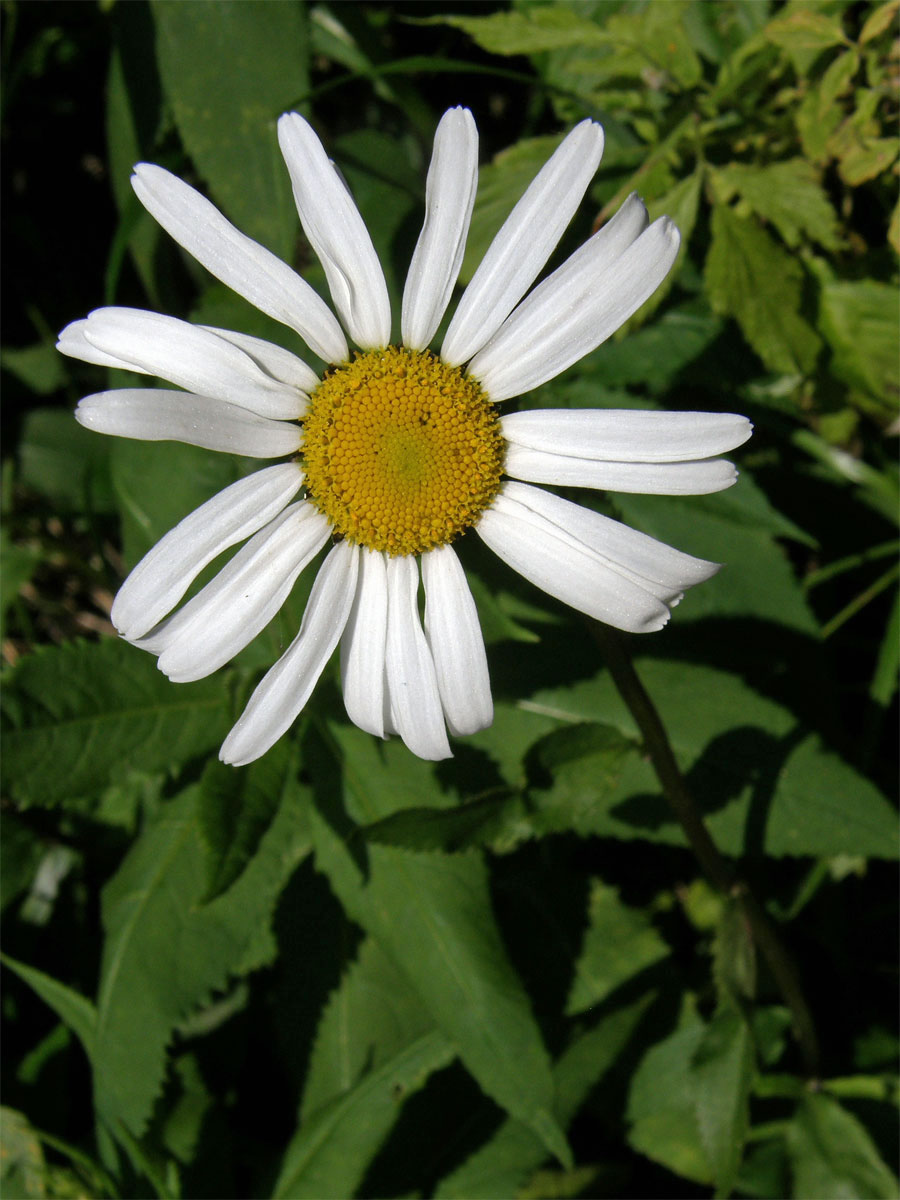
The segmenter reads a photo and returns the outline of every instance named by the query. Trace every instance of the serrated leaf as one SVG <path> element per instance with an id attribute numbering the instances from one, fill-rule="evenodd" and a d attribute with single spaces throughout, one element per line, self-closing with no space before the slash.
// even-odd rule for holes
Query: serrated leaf
<path id="1" fill-rule="evenodd" d="M 860 1122 L 834 1099 L 824 1094 L 813 1094 L 803 1098 L 786 1134 L 793 1172 L 793 1197 L 804 1200 L 808 1197 L 866 1197 L 872 1200 L 894 1200 L 898 1193 L 898 1180 L 881 1158 L 872 1140 Z"/>
<path id="2" fill-rule="evenodd" d="M 567 1144 L 552 1112 L 553 1090 L 549 1059 L 523 988 L 508 959 L 493 917 L 484 864 L 474 853 L 452 856 L 414 853 L 400 849 L 361 843 L 356 830 L 413 803 L 442 803 L 429 765 L 412 757 L 400 743 L 381 746 L 355 728 L 329 726 L 339 758 L 317 738 L 310 743 L 307 761 L 315 772 L 316 806 L 312 824 L 317 860 L 351 917 L 378 940 L 412 985 L 442 1032 L 456 1043 L 462 1061 L 488 1095 L 539 1133 L 548 1149 L 563 1161 L 569 1159 Z"/>
<path id="3" fill-rule="evenodd" d="M 521 797 L 504 793 L 474 799 L 450 809 L 416 808 L 405 809 L 362 828 L 361 833 L 367 841 L 419 851 L 442 851 L 451 853 L 489 844 L 523 813 Z"/>
<path id="4" fill-rule="evenodd" d="M 442 16 L 431 20 L 463 30 L 483 49 L 490 53 L 504 55 L 531 54 L 570 46 L 605 45 L 611 40 L 599 27 L 570 8 L 560 5 L 537 5 L 528 9 L 493 13 L 487 16 Z"/>
<path id="5" fill-rule="evenodd" d="M 256 855 L 230 890 L 203 905 L 206 873 L 204 846 L 198 812 L 199 787 L 194 785 L 166 805 L 139 838 L 102 894 L 102 909 L 105 937 L 98 997 L 95 1048 L 95 1101 L 98 1114 L 115 1137 L 121 1121 L 135 1138 L 142 1136 L 165 1074 L 165 1049 L 175 1026 L 225 984 L 229 977 L 259 965 L 254 949 L 270 918 L 281 889 L 309 848 L 303 790 L 295 781 L 296 765 L 287 746 L 281 753 L 285 779 L 278 814 L 263 838 Z"/>
<path id="6" fill-rule="evenodd" d="M 566 1016 L 575 1015 L 601 1002 L 622 983 L 668 955 L 669 948 L 644 912 L 622 903 L 615 888 L 594 879 L 591 884 L 587 927 L 565 1008 Z"/>
<path id="7" fill-rule="evenodd" d="M 753 1045 L 750 1030 L 737 1010 L 726 1007 L 715 1014 L 706 1029 L 691 1059 L 690 1070 L 694 1085 L 694 1104 L 700 1136 L 716 1186 L 716 1196 L 724 1198 L 731 1195 L 737 1175 L 749 1126 L 749 1102 L 754 1070 Z"/>
<path id="8" fill-rule="evenodd" d="M 830 855 L 852 853 L 887 859 L 897 854 L 895 810 L 881 792 L 825 746 L 786 708 L 759 694 L 736 676 L 696 664 L 645 659 L 638 663 L 638 673 L 659 711 L 689 786 L 703 801 L 707 826 L 721 851 L 735 856 L 751 850 L 772 855 Z M 590 757 L 554 768 L 552 780 L 528 790 L 537 810 L 535 820 L 556 828 L 576 828 L 584 834 L 684 844 L 683 835 L 662 797 L 653 769 L 640 755 L 627 756 L 616 786 L 598 786 L 592 775 Z M 636 728 L 606 672 L 566 688 L 538 692 L 524 704 L 531 710 L 575 723 L 603 720 L 618 729 L 624 738 L 636 739 Z M 765 827 L 753 820 L 754 796 L 765 796 Z"/>
<path id="9" fill-rule="evenodd" d="M 441 1180 L 434 1194 L 440 1200 L 494 1200 L 498 1197 L 518 1195 L 519 1189 L 533 1170 L 546 1160 L 546 1147 L 532 1129 L 518 1121 L 507 1119 L 485 1144 L 471 1155 L 462 1165 Z M 575 1037 L 554 1065 L 554 1080 L 561 1123 L 567 1127 L 593 1088 L 597 1086 L 625 1048 L 653 1000 L 655 993 L 647 993 L 637 1000 L 602 1017 L 594 1028 Z"/>
<path id="10" fill-rule="evenodd" d="M 158 672 L 152 658 L 124 642 L 111 639 L 96 643 L 74 642 L 39 650 L 20 661 L 7 676 L 4 694 L 5 733 L 4 744 L 7 788 L 20 804 L 60 805 L 102 790 L 124 764 L 135 770 L 155 770 L 179 764 L 214 747 L 226 735 L 229 719 L 228 698 L 217 679 L 174 686 Z"/>
<path id="11" fill-rule="evenodd" d="M 215 760 L 209 760 L 201 780 L 197 811 L 206 852 L 207 884 L 206 902 L 216 898 L 233 884 L 254 856 L 264 835 L 277 813 L 286 789 L 294 788 L 293 780 L 286 777 L 283 757 L 280 752 L 251 763 L 245 771 L 238 771 Z"/>
<path id="12" fill-rule="evenodd" d="M 820 346 L 819 337 L 800 313 L 803 288 L 803 272 L 798 262 L 751 220 L 740 217 L 725 205 L 715 204 L 712 216 L 712 241 L 705 268 L 707 288 L 714 311 L 737 318 L 747 340 L 766 365 L 775 370 L 790 373 L 806 373 L 813 368 Z"/>
<path id="13" fill-rule="evenodd" d="M 9 793 L 22 805 L 54 806 L 100 792 L 123 766 L 150 772 L 180 764 L 216 746 L 225 735 L 230 718 L 227 695 L 217 679 L 174 686 L 157 671 L 153 658 L 121 641 L 110 639 L 95 643 L 73 643 L 38 650 L 21 660 L 7 676 L 3 695 L 5 772 Z"/>
<path id="14" fill-rule="evenodd" d="M 4 955 L 0 955 L 0 961 L 27 984 L 57 1015 L 79 1039 L 88 1057 L 93 1058 L 97 1015 L 93 1004 L 78 992 L 43 972 Z"/>
<path id="15" fill-rule="evenodd" d="M 883 403 L 886 414 L 895 412 L 900 389 L 900 368 L 897 355 L 897 330 L 900 323 L 900 298 L 894 286 L 873 280 L 847 281 L 834 279 L 824 281 L 820 295 L 820 327 L 832 352 L 831 369 L 836 376 L 852 386 L 863 390 Z"/>
<path id="16" fill-rule="evenodd" d="M 355 1087 L 318 1111 L 300 1130 L 288 1149 L 273 1195 L 282 1200 L 324 1200 L 352 1195 L 368 1163 L 377 1151 L 397 1117 L 403 1102 L 423 1085 L 432 1072 L 448 1064 L 456 1054 L 453 1044 L 440 1032 L 432 1031 L 417 1038 L 383 1065 L 366 1074 Z"/>
<path id="17" fill-rule="evenodd" d="M 797 8 L 784 15 L 780 15 L 769 22 L 763 31 L 766 38 L 773 43 L 790 51 L 812 50 L 817 51 L 823 50 L 846 41 L 839 21 L 833 17 L 810 9 Z"/>
<path id="18" fill-rule="evenodd" d="M 157 56 L 162 81 L 185 147 L 226 214 L 241 230 L 283 257 L 289 258 L 297 226 L 289 179 L 277 147 L 276 122 L 279 116 L 309 90 L 308 49 L 305 12 L 301 6 L 264 0 L 251 5 L 226 3 L 222 0 L 198 0 L 186 5 L 177 0 L 155 0 L 152 10 L 157 33 Z"/>
<path id="19" fill-rule="evenodd" d="M 787 245 L 793 248 L 799 246 L 804 236 L 831 250 L 836 250 L 840 244 L 837 215 L 822 188 L 812 165 L 804 159 L 796 158 L 764 165 L 733 163 L 715 170 L 712 177 L 714 186 L 725 203 L 737 194 L 760 217 L 774 226 Z"/>

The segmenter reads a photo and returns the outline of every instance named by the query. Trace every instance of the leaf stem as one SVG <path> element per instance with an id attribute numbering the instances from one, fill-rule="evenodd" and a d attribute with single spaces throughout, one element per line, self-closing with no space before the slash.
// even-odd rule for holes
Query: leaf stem
<path id="1" fill-rule="evenodd" d="M 819 1049 L 812 1017 L 804 996 L 796 968 L 773 925 L 746 883 L 739 879 L 714 842 L 677 763 L 661 718 L 635 670 L 625 638 L 616 631 L 597 622 L 589 621 L 591 632 L 604 656 L 614 682 L 636 722 L 668 803 L 676 816 L 700 865 L 712 884 L 724 894 L 735 898 L 784 1000 L 791 1012 L 794 1032 L 808 1072 L 813 1076 L 818 1076 Z"/>

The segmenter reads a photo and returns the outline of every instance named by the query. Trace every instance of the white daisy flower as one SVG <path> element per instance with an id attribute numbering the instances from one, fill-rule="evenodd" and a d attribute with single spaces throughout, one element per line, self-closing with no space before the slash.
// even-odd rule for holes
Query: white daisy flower
<path id="1" fill-rule="evenodd" d="M 176 682 L 206 677 L 238 653 L 277 614 L 299 574 L 329 542 L 295 640 L 261 681 L 220 751 L 223 761 L 241 766 L 263 755 L 293 724 L 338 643 L 346 711 L 355 724 L 381 738 L 395 732 L 417 756 L 438 760 L 451 754 L 446 734 L 467 735 L 492 723 L 492 702 L 484 644 L 474 602 L 452 542 L 472 528 L 501 559 L 550 595 L 602 622 L 636 633 L 661 629 L 686 588 L 710 577 L 718 568 L 532 484 L 661 494 L 702 494 L 725 488 L 737 478 L 732 464 L 715 457 L 744 443 L 752 429 L 744 417 L 728 414 L 542 409 L 501 415 L 496 404 L 535 389 L 596 348 L 649 298 L 674 263 L 680 235 L 668 217 L 652 223 L 636 194 L 568 260 L 529 292 L 579 205 L 602 157 L 602 127 L 585 120 L 566 137 L 509 215 L 461 298 L 438 355 L 429 350 L 457 280 L 476 193 L 478 134 L 470 111 L 456 107 L 438 125 L 427 181 L 425 222 L 411 262 L 402 302 L 400 344 L 391 344 L 391 312 L 384 276 L 363 219 L 316 135 L 299 114 L 284 114 L 277 129 L 305 235 L 320 258 L 340 321 L 300 275 L 232 226 L 206 198 L 161 167 L 140 163 L 131 181 L 141 202 L 168 233 L 216 277 L 296 333 L 329 367 L 321 378 L 293 353 L 255 337 L 128 308 L 102 308 L 62 330 L 58 349 L 75 358 L 163 378 L 183 390 L 121 389 L 87 396 L 75 414 L 88 429 L 123 437 L 171 440 L 263 459 L 287 458 L 229 486 L 179 523 L 135 567 L 116 597 L 111 616 L 122 637 L 158 655 L 158 667 Z M 242 541 L 244 545 L 210 583 L 177 608 L 197 575 L 218 555 Z M 425 595 L 424 629 L 418 609 L 419 567 Z"/>

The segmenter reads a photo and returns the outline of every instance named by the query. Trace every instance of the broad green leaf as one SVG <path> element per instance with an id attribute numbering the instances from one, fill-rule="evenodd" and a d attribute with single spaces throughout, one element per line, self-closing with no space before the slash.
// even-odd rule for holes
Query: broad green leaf
<path id="1" fill-rule="evenodd" d="M 869 1200 L 894 1200 L 898 1193 L 898 1179 L 881 1159 L 874 1144 L 861 1123 L 835 1100 L 823 1093 L 805 1096 L 788 1128 L 787 1141 L 793 1172 L 793 1197 L 799 1200 L 815 1197 L 833 1197 L 837 1200 L 853 1200 L 857 1197 L 865 1197 Z"/>
<path id="2" fill-rule="evenodd" d="M 669 955 L 669 948 L 644 912 L 622 903 L 615 888 L 594 879 L 591 885 L 588 916 L 588 924 L 565 1009 L 567 1015 L 575 1015 L 601 1002 L 620 985 L 637 973 Z"/>
<path id="3" fill-rule="evenodd" d="M 712 216 L 712 242 L 706 262 L 706 281 L 713 310 L 737 319 L 747 340 L 766 365 L 775 371 L 804 374 L 812 369 L 819 351 L 819 337 L 800 313 L 804 279 L 800 264 L 751 220 L 742 218 L 725 205 L 715 204 Z"/>
<path id="4" fill-rule="evenodd" d="M 285 790 L 293 790 L 293 780 L 285 776 L 283 751 L 251 763 L 244 771 L 238 771 L 215 760 L 209 760 L 202 776 L 197 811 L 205 847 L 208 876 L 207 902 L 214 899 L 232 885 L 253 858 L 266 831 L 270 826 L 284 798 Z"/>
<path id="5" fill-rule="evenodd" d="M 79 1039 L 88 1057 L 93 1058 L 96 1030 L 97 1014 L 93 1004 L 78 992 L 43 972 L 13 959 L 6 955 L 1 955 L 0 961 L 26 983 L 57 1015 Z"/>
<path id="6" fill-rule="evenodd" d="M 390 1061 L 409 1044 L 434 1030 L 434 1023 L 409 983 L 374 940 L 366 939 L 360 947 L 356 959 L 348 968 L 324 1009 L 311 1054 L 304 1087 L 300 1115 L 304 1122 L 335 1099 L 351 1090 L 367 1072 Z"/>
<path id="7" fill-rule="evenodd" d="M 35 408 L 26 415 L 18 448 L 20 482 L 65 511 L 88 512 L 106 512 L 114 510 L 114 503 L 109 474 L 109 456 L 113 440 L 95 434 L 78 424 L 70 412 L 56 408 Z"/>
<path id="8" fill-rule="evenodd" d="M 825 746 L 788 709 L 759 694 L 735 675 L 685 662 L 644 659 L 637 662 L 637 671 L 655 704 L 692 791 L 701 802 L 711 834 L 723 853 L 826 856 L 849 853 L 892 859 L 896 853 L 896 812 L 881 792 Z M 625 758 L 618 781 L 606 779 L 602 753 L 595 764 L 586 745 L 583 758 L 555 767 L 549 782 L 536 779 L 529 792 L 537 828 L 575 826 L 581 833 L 683 844 L 683 836 L 670 813 L 650 765 L 636 753 Z M 617 728 L 624 738 L 636 738 L 637 730 L 606 672 L 567 688 L 538 692 L 522 706 L 573 724 L 602 721 Z"/>
<path id="9" fill-rule="evenodd" d="M 284 779 L 278 813 L 260 843 L 258 851 L 235 884 L 211 902 L 203 905 L 207 874 L 206 853 L 198 809 L 200 788 L 194 785 L 166 805 L 138 839 L 103 892 L 102 911 L 105 935 L 98 1000 L 94 1063 L 96 1108 L 114 1136 L 121 1122 L 135 1138 L 142 1135 L 163 1082 L 165 1070 L 165 1050 L 176 1025 L 209 999 L 230 977 L 260 965 L 260 934 L 268 929 L 274 906 L 282 889 L 309 847 L 303 789 L 296 781 L 296 763 L 287 747 L 280 751 Z"/>
<path id="10" fill-rule="evenodd" d="M 378 940 L 415 989 L 441 1031 L 456 1043 L 462 1061 L 488 1095 L 538 1132 L 548 1149 L 564 1162 L 570 1154 L 553 1112 L 551 1065 L 526 995 L 508 959 L 493 917 L 484 864 L 474 852 L 449 857 L 363 843 L 355 830 L 436 794 L 430 767 L 395 742 L 379 747 L 375 740 L 355 728 L 329 726 L 335 745 L 327 750 L 316 738 L 307 758 L 315 772 L 316 807 L 312 825 L 318 867 L 325 872 L 349 915 Z"/>
<path id="11" fill-rule="evenodd" d="M 832 352 L 830 368 L 838 378 L 881 401 L 886 415 L 894 413 L 900 391 L 900 371 L 897 354 L 897 331 L 900 320 L 900 298 L 894 286 L 870 279 L 854 281 L 832 279 L 824 281 L 820 294 L 820 327 Z"/>
<path id="12" fill-rule="evenodd" d="M 416 807 L 404 809 L 363 828 L 361 832 L 367 841 L 414 850 L 454 852 L 491 844 L 497 837 L 507 832 L 518 816 L 524 816 L 521 797 L 504 791 L 468 801 L 448 809 Z"/>
<path id="13" fill-rule="evenodd" d="M 532 1129 L 516 1120 L 507 1119 L 485 1144 L 476 1151 L 460 1166 L 441 1181 L 433 1194 L 440 1200 L 487 1200 L 516 1195 L 527 1178 L 547 1157 L 546 1147 Z M 554 1081 L 557 1092 L 557 1106 L 563 1125 L 568 1125 L 595 1086 L 600 1083 L 632 1038 L 653 999 L 654 993 L 647 993 L 637 1000 L 602 1017 L 593 1029 L 575 1036 L 554 1066 Z"/>
<path id="14" fill-rule="evenodd" d="M 54 343 L 47 341 L 22 348 L 4 347 L 0 353 L 0 366 L 14 376 L 30 390 L 38 395 L 48 395 L 61 389 L 67 381 L 66 360 L 56 349 Z"/>
<path id="15" fill-rule="evenodd" d="M 700 1136 L 716 1186 L 716 1195 L 723 1198 L 731 1195 L 741 1162 L 743 1147 L 749 1127 L 749 1100 L 754 1071 L 753 1045 L 750 1031 L 737 1009 L 725 1008 L 714 1014 L 691 1060 L 690 1069 L 695 1084 L 694 1103 Z"/>
<path id="16" fill-rule="evenodd" d="M 482 49 L 494 54 L 507 55 L 530 54 L 569 46 L 606 45 L 612 39 L 591 21 L 584 18 L 576 11 L 563 5 L 536 5 L 524 10 L 492 13 L 486 16 L 442 16 L 433 20 L 464 30 Z"/>
<path id="17" fill-rule="evenodd" d="M 805 236 L 830 250 L 837 250 L 840 243 L 837 215 L 820 184 L 814 168 L 806 159 L 795 158 L 764 165 L 733 163 L 712 171 L 712 182 L 723 202 L 727 203 L 737 194 L 753 212 L 773 225 L 788 246 L 796 248 Z"/>
<path id="18" fill-rule="evenodd" d="M 6 678 L 3 701 L 6 724 L 4 743 L 6 784 L 11 796 L 23 805 L 51 806 L 74 801 L 103 789 L 127 767 L 151 772 L 179 764 L 216 746 L 227 731 L 230 716 L 228 698 L 220 682 L 215 679 L 174 686 L 158 672 L 152 657 L 118 640 L 110 639 L 93 644 L 77 642 L 37 650 L 21 660 Z"/>
<path id="19" fill-rule="evenodd" d="M 626 1115 L 629 1125 L 627 1140 L 634 1149 L 678 1174 L 697 1183 L 708 1185 L 713 1183 L 714 1175 L 709 1156 L 700 1133 L 697 1102 L 698 1081 L 691 1065 L 706 1036 L 706 1026 L 695 1017 L 646 1052 L 631 1079 Z"/>
<path id="20" fill-rule="evenodd" d="M 123 556 L 128 567 L 133 567 L 164 534 L 196 508 L 239 477 L 239 460 L 230 455 L 221 454 L 176 442 L 152 442 L 115 438 L 110 451 L 112 481 L 116 502 L 122 521 Z"/>
<path id="21" fill-rule="evenodd" d="M 340 1200 L 353 1194 L 368 1163 L 377 1151 L 399 1114 L 403 1102 L 423 1085 L 432 1072 L 448 1064 L 456 1054 L 453 1044 L 440 1032 L 432 1031 L 417 1037 L 385 1063 L 369 1072 L 350 1090 L 316 1112 L 301 1128 L 289 1147 L 273 1195 L 280 1200 Z"/>
<path id="22" fill-rule="evenodd" d="M 820 51 L 845 42 L 846 39 L 838 19 L 824 13 L 798 7 L 792 11 L 771 20 L 765 28 L 764 33 L 769 41 L 789 51 L 813 50 Z"/>
<path id="23" fill-rule="evenodd" d="M 283 257 L 290 257 L 297 226 L 289 179 L 277 146 L 276 125 L 277 118 L 308 90 L 308 49 L 305 12 L 302 6 L 265 0 L 250 5 L 229 3 L 224 0 L 196 0 L 188 5 L 176 0 L 154 0 L 152 10 L 157 32 L 157 56 L 164 89 L 186 149 L 228 217 L 246 233 Z"/>
<path id="24" fill-rule="evenodd" d="M 672 386 L 680 372 L 707 350 L 723 329 L 723 321 L 709 312 L 676 307 L 619 340 L 609 340 L 585 361 L 580 370 L 594 384 L 617 387 L 625 385 L 639 386 L 656 395 Z M 557 388 L 561 397 L 566 397 L 570 389 L 564 384 Z M 598 398 L 595 388 L 589 399 L 596 405 Z M 602 398 L 604 407 L 613 407 L 605 394 Z"/>

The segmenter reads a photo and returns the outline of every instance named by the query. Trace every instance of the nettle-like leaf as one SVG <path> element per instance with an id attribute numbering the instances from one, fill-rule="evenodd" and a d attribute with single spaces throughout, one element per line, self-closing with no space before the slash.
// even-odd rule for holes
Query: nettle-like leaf
<path id="1" fill-rule="evenodd" d="M 522 1186 L 532 1173 L 547 1157 L 546 1146 L 529 1125 L 508 1118 L 493 1135 L 459 1167 L 441 1181 L 433 1195 L 441 1200 L 493 1200 L 497 1197 L 519 1195 Z M 603 1016 L 591 1030 L 576 1035 L 554 1065 L 553 1076 L 561 1122 L 567 1127 L 590 1093 L 603 1079 L 634 1035 L 655 996 L 652 992 Z"/>
<path id="2" fill-rule="evenodd" d="M 240 878 L 225 892 L 204 905 L 208 865 L 200 808 L 203 785 L 194 785 L 166 805 L 138 839 L 103 892 L 104 947 L 98 996 L 94 1058 L 96 1107 L 99 1115 L 115 1136 L 121 1121 L 136 1138 L 142 1136 L 165 1074 L 165 1050 L 175 1025 L 207 1001 L 231 976 L 261 965 L 260 938 L 268 927 L 277 897 L 309 847 L 303 789 L 296 781 L 296 765 L 288 748 L 271 752 L 279 757 L 282 770 L 279 809 Z"/>
<path id="3" fill-rule="evenodd" d="M 436 1030 L 433 1020 L 408 982 L 373 940 L 368 938 L 327 1003 L 320 1022 L 307 1071 L 298 1128 L 286 1151 L 274 1195 L 288 1197 L 353 1196 L 367 1167 L 389 1133 L 406 1099 L 435 1071 L 455 1057 L 454 1045 Z"/>
<path id="4" fill-rule="evenodd" d="M 762 219 L 772 224 L 789 247 L 797 248 L 804 237 L 815 241 L 828 250 L 838 250 L 840 242 L 837 215 L 820 184 L 815 169 L 806 159 L 794 158 L 764 165 L 733 163 L 714 170 L 711 177 L 713 185 L 725 204 L 737 195 Z"/>
<path id="5" fill-rule="evenodd" d="M 666 957 L 671 951 L 645 913 L 622 902 L 615 888 L 594 879 L 591 885 L 587 925 L 581 950 L 575 965 L 574 977 L 565 1008 L 567 1015 L 579 1014 L 601 1002 L 621 984 L 639 972 Z"/>
<path id="6" fill-rule="evenodd" d="M 706 822 L 719 848 L 726 854 L 814 855 L 854 854 L 891 859 L 896 855 L 896 812 L 879 790 L 829 749 L 786 708 L 760 695 L 735 675 L 690 663 L 647 660 L 638 662 L 638 672 L 658 708 L 690 787 L 704 805 Z M 605 770 L 604 751 L 587 742 L 581 753 L 555 766 L 549 779 L 535 777 L 527 795 L 536 808 L 535 821 L 577 828 L 583 834 L 683 844 L 683 835 L 661 794 L 651 766 L 639 753 L 625 756 L 617 780 L 597 787 L 597 772 Z M 525 702 L 530 710 L 572 724 L 603 721 L 619 730 L 623 738 L 637 739 L 637 730 L 606 672 L 570 687 L 539 692 Z"/>
<path id="7" fill-rule="evenodd" d="M 377 940 L 413 986 L 440 1030 L 455 1043 L 462 1061 L 488 1095 L 537 1132 L 546 1147 L 562 1161 L 569 1160 L 568 1147 L 553 1111 L 553 1089 L 550 1061 L 524 990 L 508 959 L 493 916 L 485 867 L 475 852 L 451 856 L 416 852 L 365 843 L 357 829 L 431 796 L 440 804 L 431 765 L 414 758 L 398 742 L 381 746 L 356 728 L 329 726 L 333 746 L 326 748 L 318 736 L 308 744 L 307 760 L 314 775 L 316 802 L 312 826 L 317 861 L 350 916 Z"/>
<path id="8" fill-rule="evenodd" d="M 833 1098 L 824 1094 L 812 1094 L 803 1098 L 787 1131 L 787 1144 L 792 1166 L 793 1184 L 792 1196 L 798 1199 L 814 1196 L 863 1196 L 878 1200 L 894 1200 L 898 1193 L 898 1180 L 881 1158 L 869 1135 L 859 1121 Z"/>
<path id="9" fill-rule="evenodd" d="M 820 304 L 820 327 L 833 353 L 829 368 L 837 377 L 881 402 L 885 417 L 894 415 L 900 388 L 900 371 L 897 359 L 897 331 L 900 307 L 896 287 L 873 280 L 847 281 L 832 279 L 823 283 Z"/>
<path id="10" fill-rule="evenodd" d="M 207 680 L 174 687 L 157 670 L 153 658 L 122 642 L 112 639 L 93 644 L 77 642 L 39 650 L 21 660 L 5 679 L 3 702 L 6 725 L 4 736 L 4 766 L 9 793 L 22 805 L 52 806 L 73 802 L 102 790 L 124 763 L 133 769 L 152 771 L 178 765 L 215 747 L 225 735 L 229 722 L 228 697 L 219 680 Z"/>
<path id="11" fill-rule="evenodd" d="M 715 204 L 712 215 L 712 242 L 706 262 L 706 281 L 711 303 L 715 311 L 736 318 L 748 342 L 769 368 L 787 373 L 801 374 L 811 372 L 820 348 L 820 338 L 801 314 L 804 277 L 800 264 L 751 219 L 741 217 L 725 204 Z"/>
<path id="12" fill-rule="evenodd" d="M 753 1041 L 750 1029 L 740 1013 L 735 1008 L 725 1007 L 713 1016 L 691 1060 L 690 1071 L 695 1084 L 694 1107 L 701 1140 L 716 1186 L 716 1196 L 724 1198 L 732 1194 L 749 1126 L 749 1103 L 755 1068 Z"/>
<path id="13" fill-rule="evenodd" d="M 308 92 L 309 49 L 304 7 L 270 0 L 250 5 L 226 3 L 222 0 L 203 0 L 185 5 L 160 0 L 151 6 L 157 33 L 157 54 L 161 78 L 185 147 L 226 213 L 242 230 L 283 257 L 290 257 L 297 221 L 289 180 L 278 150 L 275 130 L 276 118 Z"/>

